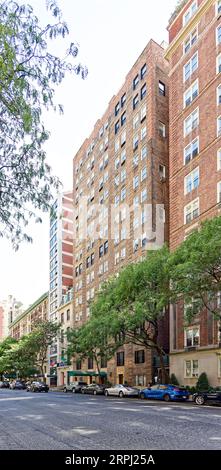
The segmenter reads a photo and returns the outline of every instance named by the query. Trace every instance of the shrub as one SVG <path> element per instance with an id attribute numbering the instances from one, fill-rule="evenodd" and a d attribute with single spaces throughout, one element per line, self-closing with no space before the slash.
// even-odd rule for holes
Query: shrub
<path id="1" fill-rule="evenodd" d="M 197 391 L 208 391 L 210 388 L 210 386 L 208 378 L 206 373 L 204 371 L 199 377 L 196 386 Z"/>
<path id="2" fill-rule="evenodd" d="M 171 374 L 170 378 L 170 382 L 172 385 L 176 385 L 179 386 L 179 383 L 175 374 Z"/>

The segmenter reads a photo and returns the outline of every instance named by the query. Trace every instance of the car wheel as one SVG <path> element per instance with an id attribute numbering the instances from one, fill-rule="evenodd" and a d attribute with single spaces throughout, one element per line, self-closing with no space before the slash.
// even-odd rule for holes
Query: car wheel
<path id="1" fill-rule="evenodd" d="M 48 393 L 48 390 L 45 390 L 45 393 Z"/>
<path id="2" fill-rule="evenodd" d="M 82 392 L 80 393 L 85 394 L 85 391 L 83 390 L 80 391 Z"/>
<path id="3" fill-rule="evenodd" d="M 105 396 L 108 397 L 109 395 L 108 391 L 106 389 L 105 391 Z"/>
<path id="4" fill-rule="evenodd" d="M 93 395 L 96 395 L 97 393 L 96 389 L 95 391 L 94 389 Z"/>
<path id="5" fill-rule="evenodd" d="M 145 394 L 142 392 L 140 395 L 141 400 L 142 399 L 145 399 Z"/>
<path id="6" fill-rule="evenodd" d="M 195 403 L 198 405 L 204 405 L 205 403 L 205 398 L 203 396 L 199 395 L 200 396 L 196 396 L 195 399 Z"/>
<path id="7" fill-rule="evenodd" d="M 67 393 L 67 389 L 68 388 L 64 387 L 63 392 L 66 393 Z"/>
<path id="8" fill-rule="evenodd" d="M 76 391 L 74 387 L 72 390 L 72 393 L 75 393 Z"/>
<path id="9" fill-rule="evenodd" d="M 119 397 L 122 398 L 124 397 L 122 396 L 124 396 L 122 391 L 119 392 Z"/>
<path id="10" fill-rule="evenodd" d="M 164 397 L 164 401 L 169 402 L 170 401 L 170 397 L 169 394 L 166 394 Z"/>

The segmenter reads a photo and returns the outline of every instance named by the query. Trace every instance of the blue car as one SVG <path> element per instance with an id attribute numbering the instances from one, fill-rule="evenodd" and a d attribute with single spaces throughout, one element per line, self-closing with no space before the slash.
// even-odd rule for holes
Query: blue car
<path id="1" fill-rule="evenodd" d="M 167 402 L 172 401 L 176 401 L 181 400 L 183 401 L 188 400 L 189 396 L 189 392 L 184 388 L 173 385 L 168 385 L 158 384 L 153 386 L 152 386 L 141 391 L 140 394 L 140 398 L 143 399 L 147 398 L 148 399 L 154 399 L 163 400 Z"/>

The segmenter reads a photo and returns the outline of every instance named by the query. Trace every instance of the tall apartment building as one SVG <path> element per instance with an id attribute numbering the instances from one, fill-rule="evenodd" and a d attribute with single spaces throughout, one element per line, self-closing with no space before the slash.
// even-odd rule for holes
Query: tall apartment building
<path id="1" fill-rule="evenodd" d="M 49 243 L 50 247 L 49 262 L 50 281 L 49 282 L 49 313 L 48 317 L 50 321 L 60 321 L 58 314 L 58 310 L 63 301 L 64 295 L 68 294 L 73 289 L 73 197 L 72 192 L 64 192 L 59 194 L 53 205 L 53 210 L 50 219 L 50 239 Z M 51 345 L 49 353 L 50 359 L 50 365 L 51 385 L 57 385 L 57 366 L 60 362 L 59 339 Z"/>
<path id="2" fill-rule="evenodd" d="M 183 8 L 174 14 L 168 28 L 169 32 L 169 46 L 166 53 L 170 66 L 170 156 L 169 160 L 170 186 L 170 231 L 169 236 L 171 250 L 175 249 L 193 230 L 197 230 L 201 221 L 220 214 L 221 190 L 221 29 L 221 0 L 190 0 L 183 3 Z M 181 304 L 171 308 L 170 319 L 170 372 L 175 373 L 181 384 L 195 385 L 199 373 L 207 372 L 209 380 L 212 385 L 221 385 L 221 361 L 220 334 L 217 323 L 207 311 L 202 312 L 200 319 L 196 320 L 193 325 L 185 328 L 183 320 L 183 308 Z"/>
<path id="3" fill-rule="evenodd" d="M 103 282 L 110 276 L 118 273 L 122 267 L 129 263 L 139 261 L 146 253 L 147 247 L 160 246 L 168 237 L 168 65 L 164 58 L 164 49 L 151 39 L 128 74 L 123 85 L 117 94 L 112 98 L 106 111 L 101 119 L 96 122 L 92 133 L 74 157 L 73 166 L 73 191 L 75 214 L 74 271 L 74 323 L 76 327 L 88 320 L 90 313 L 90 302 Z M 108 364 L 103 360 L 102 371 L 107 373 L 110 382 L 122 383 L 126 381 L 131 384 L 144 385 L 152 379 L 153 358 L 151 352 L 135 346 L 129 345 L 122 348 Z M 82 369 L 96 373 L 94 362 L 89 360 L 82 364 Z M 167 325 L 165 320 L 163 339 L 167 350 L 168 335 Z M 80 371 L 79 363 L 74 367 Z"/>

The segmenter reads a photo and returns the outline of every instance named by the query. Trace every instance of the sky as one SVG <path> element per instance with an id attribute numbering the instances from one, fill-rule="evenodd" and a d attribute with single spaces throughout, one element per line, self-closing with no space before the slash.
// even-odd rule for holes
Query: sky
<path id="1" fill-rule="evenodd" d="M 62 56 L 69 42 L 77 42 L 79 46 L 79 54 L 76 60 L 87 66 L 89 72 L 86 80 L 81 80 L 80 76 L 66 78 L 62 84 L 56 89 L 56 102 L 64 104 L 64 115 L 60 115 L 50 112 L 43 116 L 46 129 L 50 131 L 50 139 L 46 146 L 47 159 L 54 172 L 61 180 L 64 186 L 64 190 L 72 189 L 72 162 L 75 154 L 83 142 L 90 134 L 96 122 L 104 113 L 112 97 L 122 85 L 127 74 L 151 38 L 157 42 L 168 41 L 168 34 L 166 29 L 170 15 L 174 10 L 178 0 L 158 0 L 154 2 L 147 0 L 58 0 L 64 19 L 67 23 L 70 31 L 68 41 L 59 40 L 56 44 L 52 45 L 52 51 Z M 0 300 L 5 299 L 10 293 L 27 307 L 48 290 L 49 278 L 49 233 L 48 215 L 44 215 L 42 224 L 30 224 L 28 232 L 33 238 L 33 244 L 22 243 L 17 253 L 13 251 L 9 241 L 0 239 Z M 29 0 L 42 24 L 46 24 L 51 20 L 46 10 L 46 0 Z M 20 4 L 25 1 L 18 0 Z"/>

